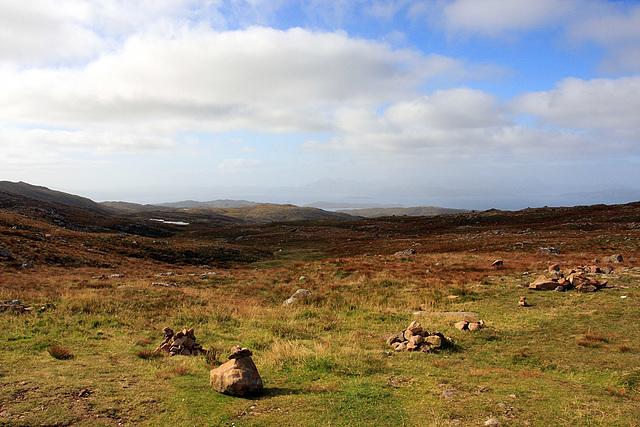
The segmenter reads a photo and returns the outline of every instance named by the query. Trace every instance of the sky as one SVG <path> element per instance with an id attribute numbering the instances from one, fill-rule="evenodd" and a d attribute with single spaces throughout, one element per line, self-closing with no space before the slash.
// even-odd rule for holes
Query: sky
<path id="1" fill-rule="evenodd" d="M 0 180 L 22 181 L 99 200 L 153 203 L 192 199 L 204 201 L 227 198 L 303 205 L 318 201 L 415 206 L 428 205 L 473 209 L 519 209 L 530 207 L 640 201 L 640 2 L 593 0 L 178 0 L 9 0 L 0 2 Z"/>

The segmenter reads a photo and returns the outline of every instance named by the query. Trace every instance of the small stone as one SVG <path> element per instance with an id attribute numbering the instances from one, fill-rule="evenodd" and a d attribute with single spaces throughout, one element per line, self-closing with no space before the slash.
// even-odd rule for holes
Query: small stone
<path id="1" fill-rule="evenodd" d="M 495 260 L 491 265 L 491 267 L 502 267 L 504 264 L 503 260 Z"/>
<path id="2" fill-rule="evenodd" d="M 432 347 L 437 348 L 441 347 L 443 344 L 443 338 L 437 335 L 429 335 L 424 339 L 425 343 Z"/>
<path id="3" fill-rule="evenodd" d="M 452 399 L 456 397 L 457 395 L 457 390 L 453 389 L 447 389 L 442 391 L 441 396 L 446 399 Z"/>
<path id="4" fill-rule="evenodd" d="M 392 346 L 394 350 L 399 352 L 404 351 L 407 349 L 407 344 L 404 342 L 395 342 L 397 343 L 393 343 Z"/>
<path id="5" fill-rule="evenodd" d="M 608 265 L 601 268 L 601 272 L 605 274 L 609 274 L 613 273 L 614 269 L 610 266 Z"/>
<path id="6" fill-rule="evenodd" d="M 409 325 L 406 329 L 406 330 L 410 330 L 413 334 L 413 335 L 417 335 L 422 331 L 422 327 L 420 323 L 416 321 L 414 321 L 409 324 Z"/>
<path id="7" fill-rule="evenodd" d="M 479 319 L 477 317 L 467 314 L 465 316 L 464 314 L 463 320 L 469 323 L 475 323 L 479 322 Z"/>
<path id="8" fill-rule="evenodd" d="M 600 273 L 601 273 L 601 268 L 595 265 L 592 265 L 587 267 L 589 273 L 595 274 Z"/>
<path id="9" fill-rule="evenodd" d="M 461 331 L 465 329 L 467 329 L 468 322 L 464 321 L 461 321 L 456 323 L 455 322 L 454 327 L 457 329 Z"/>
<path id="10" fill-rule="evenodd" d="M 420 348 L 420 347 L 424 341 L 423 337 L 419 335 L 416 335 L 412 336 L 407 345 L 407 351 L 414 351 Z"/>
<path id="11" fill-rule="evenodd" d="M 468 327 L 469 331 L 474 332 L 479 330 L 482 328 L 482 324 L 479 322 L 472 322 L 467 325 L 467 329 Z"/>
<path id="12" fill-rule="evenodd" d="M 561 252 L 555 248 L 553 247 L 548 247 L 546 248 L 539 248 L 538 253 L 545 254 L 549 254 L 560 255 Z"/>
<path id="13" fill-rule="evenodd" d="M 555 271 L 559 271 L 560 269 L 560 265 L 556 263 L 554 263 L 548 267 L 548 271 L 550 272 Z"/>
<path id="14" fill-rule="evenodd" d="M 486 421 L 485 421 L 484 425 L 487 426 L 494 426 L 501 425 L 501 422 L 498 420 L 494 418 L 492 418 Z"/>
<path id="15" fill-rule="evenodd" d="M 228 359 L 238 359 L 246 357 L 250 357 L 252 356 L 252 352 L 247 348 L 241 348 L 240 346 L 236 346 L 231 348 L 231 354 Z"/>
<path id="16" fill-rule="evenodd" d="M 311 291 L 310 291 L 306 289 L 298 289 L 292 296 L 283 302 L 283 306 L 288 306 L 300 300 L 304 299 L 311 295 Z"/>
<path id="17" fill-rule="evenodd" d="M 184 345 L 188 338 L 184 336 L 182 336 L 178 338 L 174 338 L 172 345 L 177 347 L 180 346 Z"/>
<path id="18" fill-rule="evenodd" d="M 386 337 L 386 341 L 387 345 L 391 345 L 394 343 L 398 342 L 402 342 L 404 338 L 403 336 L 403 332 L 399 332 L 399 333 L 388 335 L 390 336 Z"/>
<path id="19" fill-rule="evenodd" d="M 521 307 L 527 307 L 528 305 L 527 301 L 526 303 L 526 298 L 525 296 L 521 296 L 518 305 Z"/>
<path id="20" fill-rule="evenodd" d="M 614 263 L 621 263 L 623 262 L 623 258 L 622 255 L 618 254 L 614 254 L 606 258 L 607 261 Z"/>

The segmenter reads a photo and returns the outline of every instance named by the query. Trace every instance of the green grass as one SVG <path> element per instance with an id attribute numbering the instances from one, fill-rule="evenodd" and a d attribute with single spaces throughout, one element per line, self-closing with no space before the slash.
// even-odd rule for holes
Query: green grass
<path id="1" fill-rule="evenodd" d="M 159 288 L 133 279 L 124 288 L 109 284 L 95 288 L 90 282 L 64 280 L 55 295 L 43 293 L 38 303 L 52 302 L 46 310 L 20 315 L 0 313 L 0 341 L 4 343 L 0 358 L 0 406 L 7 417 L 0 418 L 0 425 L 132 425 L 281 426 L 480 425 L 495 416 L 506 426 L 539 425 L 572 426 L 636 425 L 640 406 L 640 330 L 636 327 L 640 311 L 640 281 L 630 275 L 620 279 L 629 289 L 612 288 L 591 294 L 536 292 L 517 286 L 521 277 L 493 272 L 491 278 L 442 287 L 389 274 L 376 276 L 350 268 L 346 262 L 306 261 L 266 270 L 233 270 L 212 278 L 183 280 L 184 286 L 172 289 Z M 164 325 L 176 330 L 192 327 L 203 347 L 218 350 L 217 360 L 223 363 L 231 346 L 239 344 L 251 348 L 265 385 L 265 395 L 249 399 L 219 395 L 208 386 L 208 374 L 213 362 L 205 357 L 150 357 L 151 352 L 161 340 Z M 396 353 L 384 344 L 382 336 L 402 330 L 411 320 L 419 320 L 427 331 L 437 330 L 454 339 L 455 347 L 436 354 Z M 422 304 L 432 311 L 475 311 L 488 327 L 475 333 L 457 331 L 452 325 L 458 318 L 434 314 L 414 316 L 411 312 Z M 296 306 L 282 307 L 281 303 L 294 289 L 307 286 L 318 295 Z M 55 345 L 74 357 L 53 357 Z M 521 309 L 516 303 L 523 294 L 532 306 Z M 303 274 L 310 278 L 302 286 L 297 278 Z M 442 395 L 444 390 L 454 390 L 449 398 Z"/>

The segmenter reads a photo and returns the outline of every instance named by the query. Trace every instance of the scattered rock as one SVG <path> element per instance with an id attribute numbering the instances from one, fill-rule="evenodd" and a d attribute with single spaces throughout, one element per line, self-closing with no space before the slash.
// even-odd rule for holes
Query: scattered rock
<path id="1" fill-rule="evenodd" d="M 172 276 L 175 274 L 172 272 L 163 272 L 165 273 L 161 273 L 155 274 L 155 277 L 167 277 Z"/>
<path id="2" fill-rule="evenodd" d="M 555 271 L 559 271 L 560 269 L 560 265 L 556 263 L 554 264 L 553 264 L 548 267 L 548 271 L 550 272 Z"/>
<path id="3" fill-rule="evenodd" d="M 605 274 L 609 274 L 613 273 L 614 270 L 612 266 L 606 265 L 608 266 L 601 267 L 601 273 Z"/>
<path id="4" fill-rule="evenodd" d="M 592 274 L 596 274 L 601 273 L 601 268 L 595 265 L 591 265 L 586 268 L 588 272 Z"/>
<path id="5" fill-rule="evenodd" d="M 312 294 L 310 290 L 304 289 L 298 289 L 292 296 L 283 302 L 283 306 L 288 306 L 294 303 L 298 300 L 304 299 L 308 297 Z"/>
<path id="6" fill-rule="evenodd" d="M 521 296 L 519 301 L 518 303 L 519 307 L 525 307 L 529 306 L 527 302 L 526 303 L 526 298 L 525 296 Z"/>
<path id="7" fill-rule="evenodd" d="M 543 254 L 547 254 L 560 255 L 561 253 L 559 250 L 553 247 L 548 247 L 544 248 L 540 248 L 538 249 L 538 253 Z"/>
<path id="8" fill-rule="evenodd" d="M 230 360 L 222 365 L 210 371 L 210 385 L 218 392 L 234 396 L 243 396 L 256 395 L 262 393 L 263 389 L 263 382 L 251 357 L 252 352 L 246 348 L 237 347 L 232 348 L 231 353 Z"/>
<path id="9" fill-rule="evenodd" d="M 494 418 L 488 419 L 490 420 L 485 421 L 484 425 L 487 426 L 497 426 L 502 424 L 500 421 Z"/>
<path id="10" fill-rule="evenodd" d="M 30 312 L 34 310 L 34 307 L 28 307 L 22 304 L 21 300 L 7 300 L 0 303 L 0 312 L 9 312 L 19 314 Z"/>
<path id="11" fill-rule="evenodd" d="M 152 285 L 153 286 L 173 287 L 180 287 L 177 283 L 173 282 L 166 283 L 160 282 L 153 282 Z"/>
<path id="12" fill-rule="evenodd" d="M 605 260 L 614 263 L 621 263 L 623 262 L 623 258 L 622 255 L 618 254 L 615 254 L 605 258 Z"/>
<path id="13" fill-rule="evenodd" d="M 7 260 L 11 260 L 14 258 L 11 252 L 8 251 L 3 249 L 0 249 L 0 258 L 6 259 Z"/>
<path id="14" fill-rule="evenodd" d="M 491 267 L 503 267 L 504 263 L 503 260 L 495 260 L 491 265 Z"/>
<path id="15" fill-rule="evenodd" d="M 479 320 L 477 317 L 467 314 L 466 314 L 462 321 L 456 323 L 452 326 L 461 331 L 468 330 L 474 332 L 479 330 L 485 327 L 485 324 L 483 320 Z"/>
<path id="16" fill-rule="evenodd" d="M 414 249 L 410 248 L 405 250 L 396 252 L 394 255 L 397 256 L 408 256 L 413 255 L 419 253 Z"/>
<path id="17" fill-rule="evenodd" d="M 163 330 L 163 341 L 159 344 L 154 353 L 159 354 L 166 354 L 170 356 L 179 355 L 187 355 L 185 356 L 206 354 L 207 352 L 200 344 L 196 343 L 196 338 L 194 333 L 194 329 L 184 329 L 176 334 L 170 327 L 165 327 Z"/>

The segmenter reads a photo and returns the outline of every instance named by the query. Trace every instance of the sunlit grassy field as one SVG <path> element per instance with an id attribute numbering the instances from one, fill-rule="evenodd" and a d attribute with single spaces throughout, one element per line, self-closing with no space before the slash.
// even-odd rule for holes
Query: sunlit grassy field
<path id="1" fill-rule="evenodd" d="M 2 288 L 2 299 L 19 298 L 36 309 L 30 314 L 1 313 L 0 333 L 3 348 L 0 354 L 1 424 L 6 425 L 215 425 L 255 426 L 480 425 L 493 417 L 506 426 L 537 425 L 640 425 L 640 331 L 637 326 L 640 310 L 640 271 L 628 265 L 616 268 L 608 287 L 593 294 L 528 291 L 526 287 L 535 271 L 544 269 L 545 263 L 530 256 L 531 265 L 518 271 L 489 269 L 491 255 L 475 256 L 454 253 L 433 255 L 352 257 L 300 262 L 289 261 L 263 269 L 252 265 L 216 271 L 217 275 L 201 276 L 202 268 L 177 268 L 169 279 L 180 287 L 152 286 L 157 271 L 131 268 L 122 279 L 91 279 L 100 269 L 52 270 L 45 276 L 36 271 L 5 276 L 10 284 Z M 250 347 L 266 388 L 263 396 L 248 399 L 220 395 L 208 385 L 208 371 L 225 360 L 231 345 Z M 384 341 L 384 335 L 402 330 L 415 319 L 430 331 L 439 331 L 454 339 L 454 347 L 435 354 L 394 352 Z M 194 328 L 198 342 L 217 356 L 147 357 L 162 338 L 162 327 Z M 477 332 L 459 331 L 451 325 L 461 319 L 440 313 L 464 310 L 478 313 L 488 326 Z M 299 288 L 311 289 L 315 295 L 299 304 L 283 308 L 282 301 Z M 465 270 L 469 271 L 444 284 L 437 271 Z M 54 344 L 68 351 L 70 357 L 57 359 L 49 352 Z M 531 306 L 523 308 L 516 303 L 524 294 Z"/>

